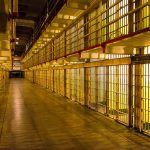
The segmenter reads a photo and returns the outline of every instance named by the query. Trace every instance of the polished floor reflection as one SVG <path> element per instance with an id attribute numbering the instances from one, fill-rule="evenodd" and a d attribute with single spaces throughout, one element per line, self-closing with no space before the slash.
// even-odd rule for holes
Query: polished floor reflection
<path id="1" fill-rule="evenodd" d="M 150 149 L 150 138 L 146 136 L 140 134 L 124 126 L 119 124 L 112 120 L 106 117 L 72 102 L 67 101 L 66 99 L 56 94 L 42 88 L 23 79 L 14 79 L 10 80 L 9 89 L 6 93 L 2 92 L 0 94 L 0 150 L 67 150 L 111 150 L 130 150 L 134 149 L 139 150 L 146 150 Z"/>

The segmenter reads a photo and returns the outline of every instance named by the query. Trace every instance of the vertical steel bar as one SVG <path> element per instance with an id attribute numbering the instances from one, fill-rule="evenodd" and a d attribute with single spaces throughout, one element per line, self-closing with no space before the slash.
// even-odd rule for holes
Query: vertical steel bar
<path id="1" fill-rule="evenodd" d="M 133 125 L 133 103 L 132 92 L 133 94 L 132 81 L 133 76 L 132 73 L 132 66 L 130 63 L 128 66 L 128 110 L 129 108 L 128 113 L 128 123 L 129 127 L 132 127 Z"/>
<path id="2" fill-rule="evenodd" d="M 85 94 L 84 105 L 87 106 L 88 106 L 88 77 L 87 75 L 88 73 L 87 74 L 88 70 L 87 69 L 89 68 L 84 68 L 84 96 Z"/>
<path id="3" fill-rule="evenodd" d="M 98 73 L 98 67 L 95 67 L 95 93 L 96 91 L 95 95 L 95 99 L 96 97 L 95 102 L 96 102 L 95 104 L 95 108 L 98 112 L 98 94 L 99 90 L 98 89 L 99 84 Z"/>
<path id="4" fill-rule="evenodd" d="M 109 66 L 107 66 L 106 69 L 106 115 L 109 115 Z"/>
<path id="5" fill-rule="evenodd" d="M 117 64 L 116 69 L 116 120 L 120 119 L 119 118 L 119 67 Z M 115 99 L 114 98 L 114 100 L 115 100 Z"/>

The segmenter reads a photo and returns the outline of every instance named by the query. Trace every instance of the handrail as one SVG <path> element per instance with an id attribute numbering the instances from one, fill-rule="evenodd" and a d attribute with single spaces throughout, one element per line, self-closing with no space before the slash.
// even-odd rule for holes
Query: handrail
<path id="1" fill-rule="evenodd" d="M 123 15 L 119 17 L 118 17 L 112 21 L 111 21 L 103 26 L 102 27 L 103 29 L 106 25 L 107 26 L 115 22 L 116 22 L 122 18 L 123 18 L 131 14 L 136 12 L 142 8 L 144 8 L 146 6 L 150 6 L 149 2 L 146 3 L 134 9 Z"/>
<path id="2" fill-rule="evenodd" d="M 147 3 L 142 4 L 138 7 L 133 10 L 125 12 L 125 14 L 121 16 L 117 16 L 117 18 L 102 26 L 102 24 L 99 25 L 98 18 L 99 17 L 101 17 L 103 12 L 99 13 L 91 18 L 86 22 L 83 23 L 85 24 L 78 25 L 82 18 L 83 20 L 86 14 L 87 15 L 85 12 L 66 28 L 55 37 L 42 48 L 40 49 L 47 48 L 48 45 L 54 42 L 54 41 L 58 39 L 59 41 L 59 43 L 55 46 L 52 44 L 50 48 L 55 50 L 51 51 L 51 60 L 60 58 L 61 57 L 65 57 L 66 55 L 70 55 L 76 53 L 78 53 L 85 50 L 89 47 L 95 46 L 94 45 L 92 45 L 92 43 L 85 47 L 86 40 L 84 43 L 80 44 L 81 39 L 85 40 L 84 39 L 89 36 L 91 41 L 94 40 L 95 40 L 94 44 L 101 45 L 101 46 L 108 43 L 106 42 L 110 42 L 110 37 L 109 39 L 105 39 L 105 41 L 102 41 L 102 36 L 105 36 L 103 35 L 102 34 L 102 29 L 114 23 L 119 21 L 120 19 L 135 13 L 140 10 L 148 6 L 150 7 L 150 3 L 149 2 L 145 2 Z M 85 26 L 90 24 L 93 20 L 95 20 L 97 21 L 90 26 L 90 27 L 94 26 L 98 26 L 98 28 L 95 28 L 92 32 L 86 33 L 84 33 L 84 30 L 83 31 L 79 31 L 86 27 Z M 112 38 L 111 40 L 120 39 L 120 37 L 125 37 L 130 34 L 129 31 L 123 35 L 122 34 L 118 34 L 117 36 Z M 144 32 L 147 27 L 143 26 L 141 27 L 143 28 L 138 28 L 138 30 L 134 32 L 133 36 L 140 33 L 139 31 L 140 31 Z M 109 36 L 115 32 L 116 33 L 121 32 L 118 30 L 122 27 L 123 29 L 123 26 L 120 27 L 114 30 L 111 31 L 113 32 L 109 32 Z M 76 28 L 74 31 L 70 32 L 66 35 L 66 31 L 67 33 L 73 26 L 76 26 Z M 62 49 L 66 47 L 66 42 L 68 46 L 70 47 L 66 48 L 67 51 L 62 52 Z M 98 35 L 98 34 L 93 37 L 92 35 L 93 33 L 97 33 L 100 32 L 100 35 Z M 79 50 L 78 47 L 83 44 L 84 46 L 84 47 L 81 51 L 81 47 Z M 64 39 L 59 39 L 64 33 L 65 35 Z M 61 43 L 64 43 L 65 45 L 63 47 L 59 48 Z M 144 15 L 142 19 L 141 17 L 139 22 L 142 24 L 142 21 L 144 17 Z M 78 31 L 82 33 L 83 32 L 84 34 L 83 35 L 79 34 L 78 35 Z M 87 13 L 90 13 L 93 10 L 90 8 L 91 11 L 87 11 Z M 72 47 L 75 42 L 75 44 L 73 48 Z M 59 56 L 55 56 L 58 54 L 59 52 Z M 146 17 L 150 17 L 149 15 Z M 68 40 L 69 43 L 67 43 Z M 99 43 L 96 42 L 99 41 Z M 136 24 L 135 22 L 134 24 Z M 125 24 L 124 26 L 126 26 Z M 56 50 L 55 48 L 56 46 Z M 77 34 L 74 34 L 75 33 Z"/>
<path id="3" fill-rule="evenodd" d="M 66 0 L 52 0 L 52 1 L 48 1 L 48 4 L 46 4 L 42 12 L 38 23 L 37 24 L 33 34 L 29 41 L 28 45 L 29 43 L 29 45 L 25 53 L 27 53 L 29 50 L 33 45 L 39 37 L 41 33 L 42 30 L 45 29 L 52 20 L 54 18 L 61 8 L 66 2 Z M 52 4 L 50 3 L 52 2 Z"/>

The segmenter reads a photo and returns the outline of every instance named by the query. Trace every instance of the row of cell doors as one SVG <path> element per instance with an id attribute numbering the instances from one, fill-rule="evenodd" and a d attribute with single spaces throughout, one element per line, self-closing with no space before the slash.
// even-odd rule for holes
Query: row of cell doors
<path id="1" fill-rule="evenodd" d="M 149 72 L 150 68 L 150 64 L 144 64 L 142 65 L 133 65 L 131 73 L 129 70 L 129 65 L 123 65 L 103 67 L 80 68 L 76 69 L 46 70 L 34 71 L 33 80 L 34 82 L 59 94 L 66 97 L 71 100 L 76 101 L 81 104 L 107 115 L 112 118 L 126 125 L 132 125 L 140 130 L 150 134 L 150 74 Z"/>

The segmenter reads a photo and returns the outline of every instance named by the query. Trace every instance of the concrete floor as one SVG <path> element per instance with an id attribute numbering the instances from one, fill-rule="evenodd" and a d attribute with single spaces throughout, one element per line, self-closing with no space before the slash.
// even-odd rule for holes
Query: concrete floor
<path id="1" fill-rule="evenodd" d="M 66 99 L 56 94 L 42 88 L 23 79 L 14 79 L 10 81 L 9 87 L 9 91 L 4 94 L 0 93 L 0 150 L 133 150 L 146 150 L 150 149 L 150 138 L 125 127 L 106 117 L 88 109 L 81 106 L 75 103 L 66 101 Z"/>

